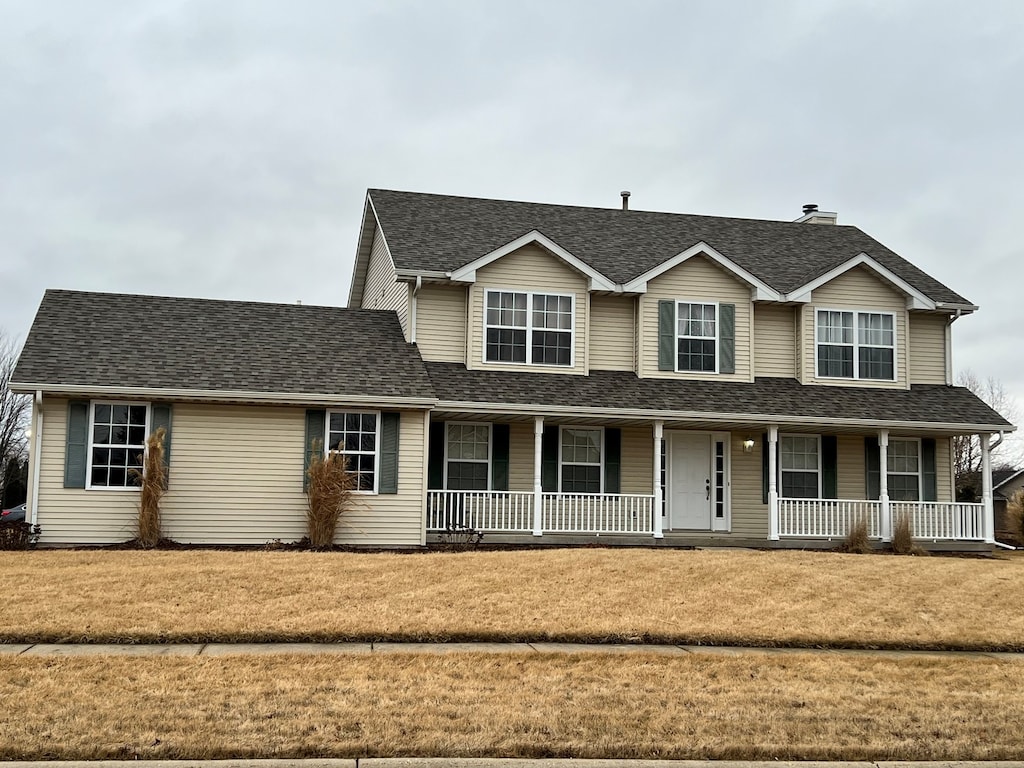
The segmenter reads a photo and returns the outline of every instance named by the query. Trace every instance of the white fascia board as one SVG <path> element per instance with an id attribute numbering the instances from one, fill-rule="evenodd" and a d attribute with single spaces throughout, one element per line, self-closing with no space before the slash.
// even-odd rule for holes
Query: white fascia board
<path id="1" fill-rule="evenodd" d="M 936 310 L 943 310 L 958 311 L 962 313 L 970 313 L 978 310 L 980 306 L 971 304 L 964 304 L 948 302 L 937 302 L 935 306 Z"/>
<path id="2" fill-rule="evenodd" d="M 783 299 L 787 301 L 807 303 L 811 301 L 812 292 L 816 289 L 854 268 L 864 266 L 872 270 L 882 278 L 903 292 L 907 297 L 907 309 L 919 309 L 934 310 L 937 306 L 935 302 L 866 253 L 861 253 L 811 281 L 790 292 Z"/>
<path id="3" fill-rule="evenodd" d="M 22 393 L 41 391 L 48 396 L 81 396 L 118 397 L 153 400 L 177 400 L 224 401 L 267 404 L 345 404 L 374 406 L 379 408 L 394 407 L 409 409 L 430 409 L 436 405 L 436 398 L 405 397 L 384 397 L 361 395 L 345 395 L 318 393 L 261 392 L 226 390 L 207 390 L 54 384 L 10 383 L 11 391 Z"/>
<path id="4" fill-rule="evenodd" d="M 436 270 L 420 270 L 396 269 L 396 278 L 404 282 L 415 282 L 417 278 L 421 278 L 425 281 L 446 281 L 450 280 L 450 273 Z"/>
<path id="5" fill-rule="evenodd" d="M 362 292 L 365 288 L 366 274 L 369 266 L 370 254 L 372 250 L 372 235 L 370 235 L 370 241 L 364 249 L 363 245 L 367 226 L 371 220 L 374 226 L 379 228 L 379 223 L 368 191 L 364 204 L 364 212 L 357 242 L 357 251 L 350 280 L 349 292 L 346 307 L 353 307 L 353 301 L 355 297 L 356 277 L 362 269 L 363 278 L 360 284 L 360 305 L 362 298 Z"/>
<path id="6" fill-rule="evenodd" d="M 454 281 L 471 283 L 476 281 L 476 271 L 481 268 L 529 244 L 538 244 L 575 269 L 589 278 L 589 290 L 614 291 L 619 289 L 615 283 L 538 231 L 534 230 L 480 257 L 450 273 L 450 278 Z"/>
<path id="7" fill-rule="evenodd" d="M 952 432 L 967 434 L 1016 431 L 1016 427 L 956 423 L 891 421 L 871 419 L 848 419 L 828 417 L 816 417 L 755 413 L 714 413 L 694 411 L 661 411 L 636 408 L 582 408 L 578 406 L 559 406 L 536 404 L 488 403 L 455 401 L 439 401 L 435 407 L 441 411 L 457 411 L 476 414 L 519 414 L 606 418 L 666 420 L 686 420 L 726 424 L 739 422 L 768 425 L 813 425 L 873 429 L 884 428 L 906 430 L 922 430 L 947 433 Z"/>
<path id="8" fill-rule="evenodd" d="M 707 244 L 702 241 L 667 260 L 622 286 L 623 291 L 627 293 L 646 293 L 649 281 L 695 256 L 704 255 L 713 260 L 726 270 L 751 287 L 753 300 L 778 301 L 782 299 L 781 295 L 767 284 Z"/>

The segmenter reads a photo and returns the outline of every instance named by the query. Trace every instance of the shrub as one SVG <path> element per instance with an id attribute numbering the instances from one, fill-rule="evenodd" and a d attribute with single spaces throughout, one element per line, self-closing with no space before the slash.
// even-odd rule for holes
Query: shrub
<path id="1" fill-rule="evenodd" d="M 483 533 L 467 526 L 451 524 L 439 535 L 439 544 L 444 551 L 453 552 L 459 552 L 477 548 L 484 537 Z"/>
<path id="2" fill-rule="evenodd" d="M 0 522 L 0 550 L 24 550 L 35 546 L 41 534 L 41 526 L 33 525 L 24 520 L 15 522 Z"/>
<path id="3" fill-rule="evenodd" d="M 306 523 L 309 542 L 312 549 L 325 549 L 332 545 L 341 517 L 353 505 L 358 476 L 348 470 L 348 459 L 343 454 L 331 453 L 324 457 L 318 440 L 314 445 L 313 455 L 307 473 L 308 478 Z"/>
<path id="4" fill-rule="evenodd" d="M 863 517 L 858 517 L 855 521 L 849 528 L 843 543 L 842 550 L 846 552 L 861 554 L 865 554 L 871 552 L 867 520 Z"/>
<path id="5" fill-rule="evenodd" d="M 892 536 L 892 550 L 895 554 L 904 555 L 919 555 L 924 554 L 924 550 L 914 543 L 909 516 L 905 514 L 901 514 L 895 519 Z"/>
<path id="6" fill-rule="evenodd" d="M 142 460 L 142 470 L 133 470 L 140 483 L 140 492 L 138 504 L 137 529 L 136 541 L 142 548 L 153 548 L 159 545 L 162 538 L 162 529 L 160 503 L 166 489 L 167 481 L 167 474 L 164 462 L 164 447 L 165 429 L 161 426 L 147 438 L 146 451 Z"/>
<path id="7" fill-rule="evenodd" d="M 1019 489 L 1013 493 L 1007 503 L 1007 523 L 1015 537 L 1019 537 L 1024 542 L 1024 489 Z"/>

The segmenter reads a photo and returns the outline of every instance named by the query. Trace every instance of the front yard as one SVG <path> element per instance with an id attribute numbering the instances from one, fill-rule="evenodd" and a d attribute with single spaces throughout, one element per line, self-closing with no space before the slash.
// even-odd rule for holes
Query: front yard
<path id="1" fill-rule="evenodd" d="M 576 549 L 435 554 L 384 554 L 199 551 L 40 551 L 3 553 L 1 571 L 0 641 L 152 642 L 297 640 L 554 640 L 889 648 L 1024 649 L 1024 612 L 1019 609 L 1024 572 L 1024 558 L 906 557 L 797 552 Z"/>

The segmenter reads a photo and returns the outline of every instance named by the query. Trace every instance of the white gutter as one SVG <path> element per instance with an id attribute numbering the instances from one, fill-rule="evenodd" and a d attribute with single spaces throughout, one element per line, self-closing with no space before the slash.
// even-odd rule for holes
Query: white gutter
<path id="1" fill-rule="evenodd" d="M 424 397 L 383 397 L 367 395 L 353 395 L 314 393 L 289 393 L 224 390 L 163 389 L 159 388 L 27 383 L 12 383 L 9 388 L 14 392 L 27 393 L 37 390 L 44 391 L 52 395 L 81 395 L 120 396 L 132 398 L 219 401 L 312 405 L 335 404 L 374 405 L 378 407 L 430 408 L 436 405 L 437 399 Z"/>
<path id="2" fill-rule="evenodd" d="M 30 460 L 32 464 L 32 502 L 28 517 L 31 525 L 35 525 L 38 521 L 38 505 L 40 481 L 41 455 L 41 450 L 43 426 L 42 391 L 38 389 L 35 393 L 33 408 L 33 428 L 32 440 L 33 444 L 30 450 Z"/>
<path id="3" fill-rule="evenodd" d="M 994 443 L 990 443 L 989 448 L 989 453 L 990 453 L 1001 445 L 1005 439 L 1005 435 L 1004 430 L 1000 429 L 998 432 L 998 439 Z M 997 431 L 995 430 L 989 430 L 992 431 Z"/>

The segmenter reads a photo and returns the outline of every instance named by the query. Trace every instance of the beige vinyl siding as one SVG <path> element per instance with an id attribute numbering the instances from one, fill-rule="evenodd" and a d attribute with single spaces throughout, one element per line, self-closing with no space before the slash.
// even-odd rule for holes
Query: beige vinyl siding
<path id="1" fill-rule="evenodd" d="M 509 476 L 509 491 L 533 492 L 534 488 L 534 450 L 535 446 L 534 423 L 530 422 L 515 422 L 510 425 Z"/>
<path id="2" fill-rule="evenodd" d="M 762 442 L 760 435 L 751 434 L 755 441 L 755 449 L 750 453 L 744 453 L 743 442 L 748 435 L 744 433 L 733 433 L 730 440 L 731 450 L 731 528 L 730 535 L 743 538 L 767 539 L 769 532 L 768 505 L 763 503 Z"/>
<path id="3" fill-rule="evenodd" d="M 839 435 L 837 439 L 837 495 L 839 499 L 858 500 L 867 498 L 865 459 L 865 437 L 858 435 Z"/>
<path id="4" fill-rule="evenodd" d="M 642 332 L 640 375 L 644 377 L 746 381 L 751 380 L 750 339 L 749 333 L 751 308 L 750 289 L 705 257 L 694 257 L 649 282 L 647 293 L 640 297 Z M 658 371 L 658 301 L 667 299 L 683 301 L 735 303 L 735 374 L 715 374 L 692 372 Z"/>
<path id="5" fill-rule="evenodd" d="M 416 296 L 416 340 L 421 356 L 427 361 L 457 362 L 464 363 L 466 359 L 466 318 L 467 288 L 463 286 L 453 286 L 424 284 Z"/>
<path id="6" fill-rule="evenodd" d="M 625 494 L 653 494 L 654 442 L 653 427 L 631 427 L 622 429 L 620 476 L 620 491 Z"/>
<path id="7" fill-rule="evenodd" d="M 829 385 L 890 388 L 908 388 L 907 367 L 907 324 L 906 299 L 901 293 L 882 281 L 871 271 L 862 267 L 858 267 L 843 274 L 812 292 L 813 304 L 802 307 L 803 359 L 802 381 Z M 896 381 L 883 381 L 863 379 L 818 378 L 816 370 L 816 309 L 842 309 L 889 312 L 894 313 Z"/>
<path id="8" fill-rule="evenodd" d="M 590 316 L 590 368 L 594 370 L 620 370 L 631 371 L 635 370 L 635 299 L 628 297 L 593 295 L 591 299 Z"/>
<path id="9" fill-rule="evenodd" d="M 305 409 L 265 406 L 178 405 L 173 405 L 170 477 L 169 488 L 162 503 L 164 535 L 183 543 L 222 544 L 260 544 L 276 539 L 292 541 L 303 537 L 306 500 L 302 485 Z M 63 489 L 64 449 L 67 401 L 49 399 L 45 404 L 44 459 L 40 481 L 39 521 L 43 528 L 43 543 L 110 543 L 131 539 L 138 495 L 133 491 Z M 401 416 L 398 494 L 359 495 L 355 509 L 343 518 L 336 541 L 344 544 L 384 546 L 416 546 L 422 542 L 424 449 L 422 412 L 406 411 Z"/>
<path id="10" fill-rule="evenodd" d="M 937 501 L 953 501 L 951 462 L 952 455 L 950 438 L 936 438 L 936 466 L 937 484 L 936 491 Z"/>
<path id="11" fill-rule="evenodd" d="M 467 367 L 497 370 L 528 371 L 585 375 L 588 371 L 587 360 L 588 308 L 588 282 L 583 276 L 537 246 L 530 245 L 517 250 L 478 270 L 476 282 L 470 288 L 469 356 L 467 362 Z M 574 295 L 574 358 L 572 367 L 544 365 L 483 363 L 484 313 L 485 293 L 486 289 L 493 289 Z"/>
<path id="12" fill-rule="evenodd" d="M 925 314 L 912 311 L 909 315 L 910 341 L 910 383 L 946 384 L 946 331 L 948 316 L 941 314 Z"/>
<path id="13" fill-rule="evenodd" d="M 755 363 L 754 376 L 794 378 L 797 374 L 796 361 L 796 312 L 795 307 L 766 304 L 755 304 L 753 310 Z"/>
<path id="14" fill-rule="evenodd" d="M 396 280 L 395 267 L 380 230 L 378 228 L 374 236 L 364 289 L 362 295 L 361 308 L 397 311 L 406 339 L 410 339 L 409 316 L 409 284 Z"/>

